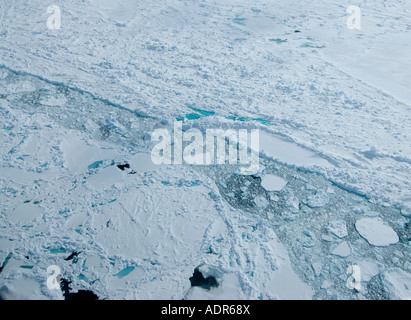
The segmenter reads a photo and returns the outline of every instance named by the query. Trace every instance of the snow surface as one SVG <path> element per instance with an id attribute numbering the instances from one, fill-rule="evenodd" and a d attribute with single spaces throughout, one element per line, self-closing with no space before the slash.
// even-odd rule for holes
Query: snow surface
<path id="1" fill-rule="evenodd" d="M 399 300 L 411 300 L 411 274 L 405 272 L 399 269 L 394 269 L 396 270 L 391 270 L 387 271 L 382 274 L 382 281 L 385 289 L 387 293 L 392 299 Z"/>
<path id="2" fill-rule="evenodd" d="M 361 1 L 357 4 L 364 14 L 361 30 L 349 30 L 346 26 L 346 8 L 353 3 L 347 0 L 329 3 L 319 2 L 307 5 L 298 1 L 228 1 L 221 3 L 210 1 L 157 1 L 153 3 L 130 1 L 66 1 L 61 4 L 62 27 L 59 31 L 46 29 L 48 2 L 42 0 L 18 1 L 0 3 L 2 15 L 0 30 L 1 38 L 0 56 L 3 65 L 61 83 L 65 83 L 130 109 L 159 118 L 182 116 L 188 112 L 188 106 L 211 111 L 217 115 L 264 119 L 270 122 L 266 131 L 281 134 L 291 141 L 320 153 L 337 166 L 320 170 L 337 183 L 379 201 L 400 207 L 404 214 L 411 214 L 411 192 L 408 184 L 411 161 L 410 134 L 411 130 L 409 77 L 410 34 L 409 23 L 410 9 L 407 1 Z M 285 40 L 278 43 L 271 39 Z"/>
<path id="3" fill-rule="evenodd" d="M 307 3 L 296 0 L 266 1 L 156 1 L 68 0 L 61 4 L 62 30 L 47 30 L 48 2 L 43 0 L 0 2 L 0 265 L 0 295 L 7 298 L 62 299 L 61 291 L 47 289 L 47 266 L 58 265 L 76 289 L 90 289 L 104 299 L 409 299 L 410 280 L 411 154 L 411 68 L 410 7 L 408 1 L 363 0 L 356 3 L 363 12 L 362 30 L 348 30 L 346 24 L 348 1 Z M 159 127 L 171 128 L 175 119 L 183 119 L 186 128 L 260 128 L 261 169 L 255 175 L 239 175 L 236 167 L 155 166 L 151 161 L 150 132 Z M 189 279 L 198 265 L 204 273 L 214 274 L 221 285 L 208 291 L 191 285 Z M 346 287 L 347 267 L 358 264 L 362 272 L 362 288 L 358 293 Z M 65 260 L 72 252 L 80 252 L 77 259 Z M 117 165 L 128 163 L 130 167 L 121 171 Z"/>

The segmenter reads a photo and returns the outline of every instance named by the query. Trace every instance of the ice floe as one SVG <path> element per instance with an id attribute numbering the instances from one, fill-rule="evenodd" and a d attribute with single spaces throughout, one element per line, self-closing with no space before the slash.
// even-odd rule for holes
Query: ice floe
<path id="1" fill-rule="evenodd" d="M 399 238 L 396 232 L 380 218 L 376 217 L 374 218 L 365 218 L 361 219 L 356 222 L 355 226 L 360 235 L 366 239 L 371 245 L 376 246 L 386 246 L 394 244 L 398 242 Z"/>

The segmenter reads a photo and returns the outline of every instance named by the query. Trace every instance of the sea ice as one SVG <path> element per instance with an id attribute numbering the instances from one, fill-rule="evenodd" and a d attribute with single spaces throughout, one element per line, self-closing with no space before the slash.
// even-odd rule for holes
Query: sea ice
<path id="1" fill-rule="evenodd" d="M 399 240 L 397 233 L 380 218 L 363 218 L 356 222 L 355 226 L 360 235 L 368 241 L 371 245 L 378 246 L 386 246 L 397 243 Z"/>
<path id="2" fill-rule="evenodd" d="M 411 275 L 408 273 L 400 269 L 396 269 L 387 271 L 381 274 L 381 278 L 384 289 L 389 295 L 390 299 L 395 300 L 411 300 Z"/>
<path id="3" fill-rule="evenodd" d="M 331 252 L 334 256 L 335 255 L 342 257 L 348 257 L 351 253 L 351 249 L 348 243 L 348 242 L 345 241 L 341 243 Z"/>
<path id="4" fill-rule="evenodd" d="M 287 185 L 287 181 L 282 178 L 275 175 L 273 175 L 269 174 L 262 177 L 262 182 L 261 184 L 264 189 L 268 191 L 280 191 Z"/>
<path id="5" fill-rule="evenodd" d="M 307 198 L 307 205 L 312 208 L 320 208 L 325 206 L 329 201 L 329 197 L 326 191 L 322 190 L 318 190 L 316 194 Z"/>
<path id="6" fill-rule="evenodd" d="M 339 238 L 343 238 L 349 235 L 348 234 L 348 233 L 345 221 L 335 221 L 330 223 L 328 227 L 328 230 L 333 234 Z"/>

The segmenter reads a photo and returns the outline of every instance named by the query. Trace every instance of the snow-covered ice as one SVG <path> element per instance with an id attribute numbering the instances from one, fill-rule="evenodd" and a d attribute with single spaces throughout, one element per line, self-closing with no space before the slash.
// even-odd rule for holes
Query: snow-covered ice
<path id="1" fill-rule="evenodd" d="M 342 257 L 348 257 L 351 253 L 351 249 L 349 245 L 346 241 L 342 241 L 332 252 L 332 254 L 335 255 Z"/>
<path id="2" fill-rule="evenodd" d="M 281 191 L 286 185 L 287 183 L 288 182 L 283 179 L 282 178 L 275 175 L 268 174 L 268 175 L 263 175 L 261 184 L 264 189 L 268 191 Z"/>
<path id="3" fill-rule="evenodd" d="M 47 289 L 47 266 L 58 265 L 75 290 L 90 289 L 102 299 L 410 299 L 411 249 L 411 108 L 410 21 L 411 8 L 406 1 L 361 1 L 362 29 L 350 30 L 346 25 L 348 1 L 304 3 L 295 0 L 267 1 L 156 1 L 68 0 L 61 3 L 62 29 L 48 30 L 47 0 L 0 2 L 0 296 L 5 298 L 40 299 L 63 299 L 61 291 Z M 260 129 L 260 166 L 246 171 L 235 166 L 154 165 L 151 159 L 150 133 L 159 128 L 171 129 L 174 121 L 182 121 L 184 129 L 239 128 Z M 209 290 L 191 285 L 190 280 L 196 267 L 206 276 L 214 276 L 219 285 Z M 347 267 L 358 264 L 362 276 L 360 293 L 346 287 Z"/>
<path id="4" fill-rule="evenodd" d="M 399 240 L 397 233 L 380 218 L 376 217 L 377 218 L 365 218 L 361 219 L 356 222 L 355 226 L 357 230 L 371 245 L 378 246 L 386 246 L 397 243 Z"/>
<path id="5" fill-rule="evenodd" d="M 334 221 L 329 223 L 328 229 L 331 233 L 335 235 L 339 238 L 343 238 L 349 235 L 348 234 L 348 233 L 345 221 Z"/>
<path id="6" fill-rule="evenodd" d="M 395 269 L 393 270 L 389 270 L 384 272 L 381 276 L 383 285 L 385 290 L 387 294 L 391 299 L 400 300 L 411 300 L 411 274 L 407 273 L 400 269 Z"/>

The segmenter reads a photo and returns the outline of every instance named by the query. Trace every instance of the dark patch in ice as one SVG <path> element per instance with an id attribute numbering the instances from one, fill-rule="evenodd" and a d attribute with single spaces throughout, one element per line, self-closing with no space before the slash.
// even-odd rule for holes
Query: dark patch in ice
<path id="1" fill-rule="evenodd" d="M 8 287 L 4 286 L 0 289 L 0 300 L 6 300 L 7 295 L 9 294 L 9 290 Z"/>
<path id="2" fill-rule="evenodd" d="M 63 260 L 68 261 L 69 261 L 78 256 L 81 252 L 77 252 L 75 251 L 71 254 L 70 255 L 70 256 Z"/>
<path id="3" fill-rule="evenodd" d="M 274 42 L 278 44 L 285 43 L 287 42 L 287 39 L 283 39 L 277 38 L 275 39 L 269 39 L 270 42 Z"/>
<path id="4" fill-rule="evenodd" d="M 261 177 L 253 175 L 249 176 L 246 176 L 234 174 L 225 181 L 226 189 L 220 187 L 220 191 L 230 204 L 234 206 L 239 205 L 244 209 L 248 209 L 252 211 L 256 208 L 255 198 L 258 196 L 265 196 L 265 190 L 261 186 Z"/>
<path id="5" fill-rule="evenodd" d="M 367 291 L 371 300 L 390 300 L 390 299 L 387 292 L 385 292 L 381 279 L 380 274 L 375 276 L 367 283 L 366 282 Z"/>
<path id="6" fill-rule="evenodd" d="M 121 270 L 121 271 L 114 275 L 115 276 L 121 279 L 122 278 L 123 278 L 127 276 L 133 271 L 135 270 L 135 267 L 134 266 L 131 266 L 127 267 Z"/>
<path id="7" fill-rule="evenodd" d="M 364 157 L 366 157 L 366 158 L 371 160 L 377 157 L 378 157 L 378 153 L 375 147 L 372 147 L 370 150 L 363 152 Z"/>
<path id="8" fill-rule="evenodd" d="M 209 276 L 206 278 L 204 278 L 203 274 L 196 268 L 192 277 L 189 278 L 192 287 L 198 286 L 204 289 L 209 290 L 213 287 L 218 287 L 219 285 L 215 277 L 211 276 Z"/>
<path id="9" fill-rule="evenodd" d="M 13 255 L 12 253 L 8 253 L 10 254 L 8 255 L 0 268 L 0 273 L 2 272 L 9 261 Z"/>
<path id="10" fill-rule="evenodd" d="M 123 171 L 127 168 L 128 170 L 130 167 L 131 166 L 127 163 L 118 165 L 117 166 L 121 171 Z"/>
<path id="11" fill-rule="evenodd" d="M 64 296 L 65 300 L 77 301 L 82 300 L 97 300 L 100 298 L 90 290 L 80 290 L 76 293 L 72 293 L 69 291 L 73 289 L 69 286 L 72 282 L 62 278 L 60 282 L 60 286 Z"/>

